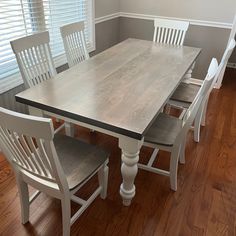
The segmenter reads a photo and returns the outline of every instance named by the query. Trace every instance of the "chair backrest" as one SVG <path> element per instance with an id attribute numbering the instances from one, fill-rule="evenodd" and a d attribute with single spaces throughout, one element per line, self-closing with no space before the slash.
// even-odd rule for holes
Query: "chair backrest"
<path id="1" fill-rule="evenodd" d="M 11 111 L 0 107 L 0 146 L 9 161 L 13 166 L 14 170 L 33 179 L 45 181 L 45 180 L 51 183 L 56 183 L 61 190 L 67 181 L 64 175 L 54 146 L 53 139 L 54 135 L 53 126 L 51 119 L 31 116 Z"/>
<path id="2" fill-rule="evenodd" d="M 50 33 L 46 32 L 39 33 L 20 38 L 10 42 L 12 49 L 16 56 L 17 61 L 22 77 L 27 88 L 34 86 L 42 82 L 51 78 L 56 75 L 56 71 L 53 60 L 49 44 L 49 34 Z"/>
<path id="3" fill-rule="evenodd" d="M 218 83 L 217 87 L 219 87 L 221 85 L 223 74 L 224 76 L 224 72 L 227 65 L 227 63 L 234 49 L 236 44 L 235 39 L 232 38 L 228 44 L 226 49 L 223 55 L 218 69 L 215 78 L 212 88 L 214 87 L 216 81 L 217 85 Z"/>
<path id="4" fill-rule="evenodd" d="M 184 39 L 185 39 L 186 31 L 187 31 L 189 26 L 189 22 L 164 19 L 155 18 L 157 19 L 154 19 L 154 32 L 153 41 L 155 42 L 167 44 L 178 45 L 183 45 Z"/>
<path id="5" fill-rule="evenodd" d="M 225 71 L 227 64 L 229 58 L 232 53 L 232 51 L 229 56 L 225 62 L 224 66 L 220 66 L 219 70 L 216 77 L 216 81 L 217 81 L 215 85 L 215 86 L 218 90 L 221 86 L 223 79 Z M 232 26 L 229 37 L 226 49 L 227 51 L 227 49 L 235 38 L 236 34 L 236 16 L 235 14 L 234 19 L 232 25 Z M 222 61 L 224 56 L 223 54 Z M 226 52 L 225 50 L 225 52 L 224 55 Z"/>
<path id="6" fill-rule="evenodd" d="M 71 67 L 89 58 L 89 55 L 87 50 L 85 38 L 84 33 L 84 22 L 81 21 L 63 26 L 60 28 L 61 34 L 63 41 L 67 59 L 69 67 Z"/>
<path id="7" fill-rule="evenodd" d="M 236 15 L 235 13 L 234 19 L 232 25 L 232 27 L 229 38 L 227 46 L 228 45 L 229 45 L 232 39 L 235 39 L 236 33 Z"/>
<path id="8" fill-rule="evenodd" d="M 213 83 L 215 75 L 216 75 L 218 68 L 218 64 L 216 59 L 214 58 L 213 58 L 208 69 L 208 72 L 206 77 L 194 100 L 188 109 L 183 118 L 182 129 L 179 135 L 178 136 L 177 141 L 182 139 L 179 137 L 185 135 L 187 131 L 188 131 L 194 120 L 201 105 L 203 104 L 207 97 Z"/>

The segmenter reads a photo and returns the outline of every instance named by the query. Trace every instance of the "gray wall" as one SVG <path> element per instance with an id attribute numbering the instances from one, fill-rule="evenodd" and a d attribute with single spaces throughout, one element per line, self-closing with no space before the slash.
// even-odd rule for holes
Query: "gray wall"
<path id="1" fill-rule="evenodd" d="M 96 51 L 92 53 L 91 52 L 91 56 L 100 52 L 118 43 L 119 41 L 119 18 L 115 18 L 115 19 L 110 20 L 99 23 L 95 25 L 95 29 L 96 45 Z"/>
<path id="2" fill-rule="evenodd" d="M 236 50 L 235 48 L 229 60 L 230 63 L 235 63 L 236 65 Z"/>
<path id="3" fill-rule="evenodd" d="M 95 2 L 95 16 L 96 18 L 107 15 L 119 12 L 119 0 L 94 0 Z"/>
<path id="4" fill-rule="evenodd" d="M 203 79 L 207 71 L 208 66 L 212 57 L 216 57 L 219 61 L 221 58 L 228 40 L 229 30 L 227 29 L 211 27 L 200 26 L 190 25 L 188 32 L 186 35 L 186 39 L 183 45 L 198 47 L 203 49 L 197 61 L 195 68 L 192 75 L 196 78 Z M 120 20 L 120 41 L 130 37 L 149 40 L 152 40 L 154 27 L 152 20 L 147 20 L 122 17 Z"/>
<path id="5" fill-rule="evenodd" d="M 213 21 L 219 22 L 232 23 L 233 19 L 236 9 L 236 0 L 223 0 L 225 1 L 217 0 L 144 0 L 120 0 L 120 11 L 124 12 L 128 12 L 144 14 L 174 17 L 192 19 L 198 20 Z"/>

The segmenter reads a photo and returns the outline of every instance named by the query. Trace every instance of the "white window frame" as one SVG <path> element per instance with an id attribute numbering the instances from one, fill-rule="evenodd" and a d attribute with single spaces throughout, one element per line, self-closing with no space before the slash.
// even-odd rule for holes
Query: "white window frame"
<path id="1" fill-rule="evenodd" d="M 17 74 L 12 75 L 0 80 L 0 95 L 20 85 L 24 83 L 22 78 L 20 72 L 16 73 Z M 90 24 L 91 26 L 90 30 L 90 34 L 92 37 L 92 46 L 91 44 L 89 48 L 88 46 L 88 51 L 89 53 L 96 50 L 95 33 L 95 0 L 88 0 L 91 8 L 91 15 L 92 15 L 90 19 L 91 20 Z M 67 61 L 65 53 L 53 58 L 56 67 L 57 67 L 61 66 L 67 63 Z"/>

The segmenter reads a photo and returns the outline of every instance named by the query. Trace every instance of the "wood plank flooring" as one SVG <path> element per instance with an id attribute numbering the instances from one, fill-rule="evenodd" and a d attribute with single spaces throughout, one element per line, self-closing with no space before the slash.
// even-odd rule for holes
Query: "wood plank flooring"
<path id="1" fill-rule="evenodd" d="M 72 227 L 72 235 L 88 236 L 93 235 L 119 235 L 126 236 L 179 235 L 183 236 L 194 235 L 207 235 L 211 236 L 236 235 L 236 70 L 227 69 L 222 89 L 214 91 L 210 98 L 206 126 L 202 128 L 201 140 L 198 144 L 193 141 L 192 132 L 189 133 L 186 149 L 186 165 L 179 165 L 178 178 L 178 191 L 174 192 L 169 189 L 169 178 L 140 170 L 136 179 L 136 185 L 137 193 L 130 207 L 123 207 L 119 193 L 119 186 L 121 182 L 120 165 L 120 151 L 118 147 L 117 139 L 96 132 L 91 134 L 88 129 L 78 128 L 78 138 L 106 148 L 111 151 L 109 167 L 109 177 L 108 196 L 106 200 L 98 198 L 93 203 L 76 222 Z M 23 226 L 20 220 L 20 205 L 14 175 L 9 165 L 2 154 L 0 154 L 0 235 L 61 235 L 62 230 L 60 201 L 42 194 L 32 204 L 30 210 L 30 222 Z M 168 168 L 169 153 L 160 152 L 156 165 Z M 97 179 L 93 178 L 90 185 L 81 190 L 81 195 L 86 196 L 96 186 Z M 147 157 L 151 155 L 152 150 L 148 148 L 142 148 L 140 158 L 142 162 L 147 161 Z M 72 211 L 78 208 L 72 203 Z"/>

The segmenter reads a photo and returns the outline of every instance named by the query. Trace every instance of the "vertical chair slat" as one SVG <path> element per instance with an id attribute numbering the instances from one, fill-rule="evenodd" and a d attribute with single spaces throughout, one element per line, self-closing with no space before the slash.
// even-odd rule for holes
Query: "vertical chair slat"
<path id="1" fill-rule="evenodd" d="M 160 26 L 159 28 L 158 26 L 157 37 L 157 42 L 160 42 L 161 30 Z"/>
<path id="2" fill-rule="evenodd" d="M 37 65 L 38 65 L 38 62 L 34 54 L 34 48 L 30 48 L 28 49 L 29 51 L 29 55 L 31 59 L 32 64 L 31 68 L 33 69 L 35 76 L 35 82 L 38 84 L 41 82 L 39 76 L 40 76 L 40 72 Z"/>
<path id="3" fill-rule="evenodd" d="M 174 44 L 174 39 L 175 33 L 175 29 L 172 29 L 171 40 L 170 39 L 170 44 Z"/>
<path id="4" fill-rule="evenodd" d="M 37 73 L 35 69 L 35 64 L 32 57 L 31 52 L 32 49 L 30 48 L 26 50 L 29 60 L 30 66 L 29 68 L 31 69 L 33 76 L 32 80 L 33 80 L 35 84 L 38 84 L 37 75 Z"/>
<path id="5" fill-rule="evenodd" d="M 18 148 L 20 155 L 23 158 L 21 159 L 25 159 L 29 165 L 32 171 L 36 171 L 37 170 L 38 172 L 38 168 L 35 165 L 35 163 L 33 159 L 32 158 L 32 154 L 31 154 L 28 156 L 22 145 L 19 141 L 19 135 L 14 132 L 11 133 L 11 134 L 13 138 L 15 143 Z"/>
<path id="6" fill-rule="evenodd" d="M 169 28 L 167 28 L 166 30 L 165 28 L 165 33 L 163 41 L 163 43 L 166 43 L 168 35 Z"/>
<path id="7" fill-rule="evenodd" d="M 183 45 L 184 39 L 185 39 L 186 31 L 183 31 L 182 36 L 180 43 L 180 45 Z"/>
<path id="8" fill-rule="evenodd" d="M 182 39 L 183 31 L 179 31 L 178 40 L 177 41 L 177 45 L 180 45 Z"/>
<path id="9" fill-rule="evenodd" d="M 70 41 L 72 56 L 72 60 L 73 64 L 77 64 L 76 57 L 76 52 L 74 46 L 74 38 L 72 33 L 69 37 Z"/>
<path id="10" fill-rule="evenodd" d="M 28 144 L 27 142 L 26 144 L 25 138 L 21 135 L 19 138 L 22 145 L 23 146 L 26 153 L 26 157 L 28 155 L 29 158 L 28 158 L 30 162 L 31 162 L 34 167 L 34 172 L 36 169 L 37 173 L 41 174 L 41 171 L 37 164 L 36 160 L 34 159 L 32 151 L 29 149 Z"/>
<path id="11" fill-rule="evenodd" d="M 16 55 L 16 56 L 19 66 L 20 64 L 20 69 L 25 76 L 23 76 L 24 82 L 27 83 L 28 86 L 30 87 L 34 86 L 33 85 L 31 78 L 30 80 L 31 76 L 27 68 L 27 66 L 26 62 L 24 58 L 24 54 L 25 53 L 21 52 Z"/>
<path id="12" fill-rule="evenodd" d="M 175 30 L 175 34 L 173 44 L 176 45 L 177 43 L 179 31 L 177 30 Z"/>
<path id="13" fill-rule="evenodd" d="M 48 62 L 47 51 L 45 45 L 42 45 L 42 50 L 43 48 L 42 53 L 44 55 L 44 59 L 43 64 L 45 65 L 46 71 L 45 71 L 47 79 L 49 79 L 53 76 L 50 74 L 50 67 Z"/>
<path id="14" fill-rule="evenodd" d="M 41 58 L 39 51 L 40 53 L 40 48 L 38 45 L 35 49 L 36 55 L 39 60 L 40 60 L 39 63 L 40 71 L 40 75 L 43 81 L 47 80 L 47 78 L 45 74 L 45 70 L 42 57 Z"/>
<path id="15" fill-rule="evenodd" d="M 76 64 L 80 63 L 80 54 L 78 54 L 78 48 L 76 47 L 79 47 L 78 42 L 76 38 L 76 33 L 73 33 L 71 36 L 72 38 L 75 55 L 75 59 L 74 57 Z"/>
<path id="16" fill-rule="evenodd" d="M 168 34 L 166 44 L 170 44 L 171 37 L 172 33 L 172 29 L 170 27 L 168 30 Z"/>
<path id="17" fill-rule="evenodd" d="M 163 39 L 165 28 L 159 28 L 161 29 L 160 42 L 161 43 L 163 43 Z"/>
<path id="18" fill-rule="evenodd" d="M 42 159 L 43 158 L 39 156 L 34 143 L 31 137 L 27 136 L 26 137 L 27 141 L 31 150 L 34 155 L 36 166 L 37 164 L 38 169 L 40 169 L 40 174 L 45 176 L 49 176 L 47 174 L 47 170 L 46 172 Z"/>
<path id="19" fill-rule="evenodd" d="M 87 49 L 85 37 L 83 32 L 80 32 L 80 36 L 82 41 L 82 46 L 85 57 L 84 59 L 87 60 L 85 59 L 89 59 L 89 55 Z"/>
<path id="20" fill-rule="evenodd" d="M 53 58 L 52 59 L 52 54 L 51 49 L 49 44 L 49 40 L 45 45 L 45 46 L 47 50 L 47 61 L 50 66 L 50 70 L 49 72 L 51 76 L 50 77 L 50 78 L 55 76 L 57 73 Z"/>
<path id="21" fill-rule="evenodd" d="M 21 160 L 21 158 L 19 158 L 17 153 L 13 147 L 12 148 L 12 144 L 9 139 L 9 136 L 7 135 L 2 127 L 0 127 L 0 134 L 3 141 L 6 146 L 14 156 L 16 159 L 22 166 L 27 167 L 29 168 L 28 164 L 24 161 Z"/>
<path id="22" fill-rule="evenodd" d="M 53 173 L 52 167 L 51 167 L 49 159 L 47 153 L 46 153 L 41 139 L 37 138 L 36 137 L 36 142 L 38 146 L 39 152 L 41 157 L 43 157 L 44 163 L 45 168 L 46 166 L 47 173 L 48 171 L 50 175 L 49 174 L 49 178 L 51 176 L 54 176 Z"/>
<path id="23" fill-rule="evenodd" d="M 155 26 L 153 38 L 153 42 L 154 42 L 158 41 L 156 40 L 157 36 L 157 32 L 158 28 L 156 27 Z"/>
<path id="24" fill-rule="evenodd" d="M 81 62 L 85 59 L 84 56 L 83 47 L 81 37 L 80 32 L 76 32 L 75 34 L 77 39 L 78 50 L 79 52 L 80 62 Z"/>
<path id="25" fill-rule="evenodd" d="M 25 63 L 25 67 L 24 69 L 28 71 L 29 77 L 30 78 L 26 78 L 29 82 L 30 80 L 32 85 L 33 83 L 33 87 L 35 85 L 34 76 L 34 74 L 32 70 L 28 56 L 25 50 L 22 51 L 24 60 L 23 60 Z"/>
<path id="26" fill-rule="evenodd" d="M 41 46 L 38 46 L 38 52 L 39 56 L 41 59 L 41 65 L 43 69 L 43 76 L 44 80 L 47 80 L 48 78 L 47 72 L 48 70 L 47 63 L 45 63 L 45 58 L 43 50 L 43 45 L 39 45 Z"/>
<path id="27" fill-rule="evenodd" d="M 82 47 L 80 37 L 79 32 L 75 32 L 74 34 L 75 36 L 77 48 L 79 61 L 80 62 L 84 61 L 83 60 L 83 56 L 81 55 L 83 55 L 82 51 Z"/>

